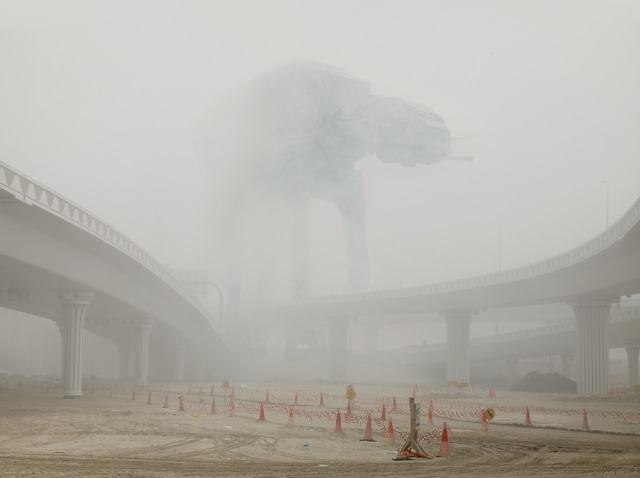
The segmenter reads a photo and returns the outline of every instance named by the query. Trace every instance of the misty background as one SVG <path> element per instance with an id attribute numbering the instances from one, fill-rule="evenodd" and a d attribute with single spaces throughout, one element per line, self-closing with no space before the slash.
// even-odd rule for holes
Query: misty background
<path id="1" fill-rule="evenodd" d="M 374 155 L 356 163 L 365 183 L 372 290 L 420 285 L 515 268 L 568 250 L 602 232 L 628 209 L 640 193 L 640 3 L 633 1 L 169 1 L 0 1 L 0 159 L 103 218 L 171 269 L 208 269 L 211 282 L 220 283 L 225 241 L 221 218 L 233 194 L 234 163 L 227 157 L 204 157 L 197 147 L 194 135 L 201 114 L 261 72 L 295 57 L 333 65 L 371 83 L 375 95 L 399 97 L 429 106 L 447 122 L 453 136 L 468 138 L 454 142 L 454 154 L 474 156 L 474 162 L 445 162 L 414 168 L 382 163 Z M 249 302 L 258 294 L 266 272 L 273 300 L 287 300 L 290 292 L 290 264 L 282 219 L 277 213 L 254 211 L 247 221 L 246 257 L 253 266 L 244 272 Z M 310 233 L 313 295 L 340 294 L 346 273 L 346 255 L 340 215 L 333 204 L 316 200 L 311 202 Z M 3 337 L 11 339 L 17 313 L 3 310 Z M 429 341 L 444 340 L 444 324 L 429 327 Z M 473 324 L 472 336 L 494 331 L 494 325 Z M 411 330 L 392 343 L 420 342 Z M 32 319 L 31 323 L 57 330 L 52 322 Z"/>

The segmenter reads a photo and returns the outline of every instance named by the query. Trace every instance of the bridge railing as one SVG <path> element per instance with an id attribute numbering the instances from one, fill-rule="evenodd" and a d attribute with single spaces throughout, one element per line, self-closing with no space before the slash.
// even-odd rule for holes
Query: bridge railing
<path id="1" fill-rule="evenodd" d="M 193 296 L 186 287 L 176 279 L 145 251 L 131 240 L 111 226 L 76 204 L 18 171 L 0 160 L 0 187 L 10 193 L 18 200 L 27 204 L 36 206 L 68 222 L 103 241 L 131 258 L 147 269 L 180 294 L 181 297 L 189 303 L 210 323 L 213 323 L 207 311 L 199 300 Z"/>
<path id="2" fill-rule="evenodd" d="M 622 239 L 640 220 L 640 197 L 622 217 L 601 234 L 581 245 L 559 255 L 518 268 L 469 278 L 419 286 L 341 295 L 317 297 L 302 300 L 299 304 L 316 304 L 365 301 L 375 299 L 398 298 L 436 294 L 476 288 L 519 280 L 528 279 L 562 269 L 587 259 L 604 250 Z"/>

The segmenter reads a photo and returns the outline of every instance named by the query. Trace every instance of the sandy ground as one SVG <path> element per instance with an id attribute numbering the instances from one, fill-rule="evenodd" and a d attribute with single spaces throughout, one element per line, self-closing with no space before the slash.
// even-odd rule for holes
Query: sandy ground
<path id="1" fill-rule="evenodd" d="M 149 390 L 136 390 L 136 401 L 132 400 L 133 388 L 120 384 L 118 388 L 95 386 L 78 399 L 61 399 L 59 389 L 47 392 L 44 384 L 24 384 L 19 388 L 0 392 L 0 476 L 23 477 L 170 477 L 174 476 L 275 477 L 316 477 L 469 476 L 640 477 L 640 399 L 638 395 L 584 398 L 565 395 L 520 393 L 497 390 L 495 399 L 486 390 L 472 388 L 463 392 L 448 389 L 418 388 L 415 393 L 422 407 L 420 434 L 423 446 L 434 458 L 393 461 L 409 425 L 408 398 L 413 392 L 412 387 L 380 387 L 354 384 L 358 396 L 353 403 L 353 419 L 346 419 L 345 386 L 332 384 L 234 384 L 235 416 L 231 416 L 229 392 L 214 384 L 217 413 L 212 414 L 211 383 L 198 385 L 168 384 L 150 386 L 152 405 L 147 404 Z M 444 420 L 448 425 L 450 457 L 437 458 Z M 491 407 L 497 412 L 487 432 L 481 431 L 480 408 Z M 385 430 L 390 418 L 398 431 L 395 444 L 388 444 Z M 374 442 L 363 441 L 367 414 L 371 413 Z M 336 409 L 341 408 L 343 433 L 335 433 Z M 529 406 L 533 427 L 524 427 L 524 405 Z M 264 404 L 265 421 L 258 420 L 260 404 L 269 392 L 269 402 Z M 427 413 L 429 399 L 433 400 L 433 425 L 429 425 Z M 582 409 L 587 409 L 588 431 L 583 431 Z M 185 411 L 179 411 L 178 396 L 184 396 Z M 397 396 L 397 410 L 393 412 L 392 398 Z M 380 420 L 384 402 L 387 420 Z M 289 410 L 293 410 L 293 425 L 289 424 Z M 321 392 L 326 406 L 318 405 Z M 166 396 L 169 408 L 163 408 Z"/>

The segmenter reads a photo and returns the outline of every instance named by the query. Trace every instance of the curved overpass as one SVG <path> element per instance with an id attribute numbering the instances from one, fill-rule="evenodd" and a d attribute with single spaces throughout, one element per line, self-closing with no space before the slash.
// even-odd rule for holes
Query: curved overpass
<path id="1" fill-rule="evenodd" d="M 434 312 L 442 313 L 447 323 L 447 372 L 449 381 L 466 384 L 469 380 L 469 328 L 471 317 L 480 309 L 516 307 L 535 304 L 566 303 L 572 305 L 576 319 L 576 342 L 578 366 L 578 390 L 582 393 L 608 393 L 608 323 L 610 307 L 622 296 L 640 293 L 640 198 L 620 219 L 604 232 L 591 240 L 567 252 L 527 266 L 472 278 L 409 288 L 375 291 L 358 294 L 313 298 L 291 304 L 277 304 L 271 307 L 246 312 L 244 317 L 260 319 L 283 319 L 309 317 L 322 318 L 329 321 L 335 360 L 331 367 L 338 367 L 345 357 L 345 319 L 353 316 L 398 315 Z M 640 328 L 629 340 L 640 337 Z M 634 361 L 637 370 L 637 352 Z"/>
<path id="2" fill-rule="evenodd" d="M 136 375 L 142 382 L 146 381 L 148 357 L 145 350 L 151 340 L 151 353 L 158 357 L 156 374 L 180 378 L 181 372 L 174 363 L 184 364 L 185 352 L 193 355 L 195 364 L 213 363 L 224 344 L 214 329 L 208 312 L 196 298 L 142 249 L 112 227 L 82 208 L 0 161 L 0 223 L 2 227 L 0 238 L 0 306 L 52 319 L 61 326 L 64 347 L 68 348 L 83 337 L 64 325 L 73 322 L 73 316 L 89 330 L 116 343 L 121 354 L 121 362 L 128 362 L 130 352 L 136 353 Z M 73 395 L 77 395 L 79 384 L 75 382 Z M 63 360 L 72 359 L 63 353 Z"/>

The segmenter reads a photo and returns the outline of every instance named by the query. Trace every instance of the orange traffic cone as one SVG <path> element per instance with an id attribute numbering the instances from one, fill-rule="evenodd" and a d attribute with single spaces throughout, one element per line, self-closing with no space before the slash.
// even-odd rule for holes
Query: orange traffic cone
<path id="1" fill-rule="evenodd" d="M 212 398 L 211 410 L 211 414 L 217 414 L 218 412 L 215 401 L 215 397 Z"/>
<path id="2" fill-rule="evenodd" d="M 482 423 L 481 428 L 483 432 L 488 432 L 488 424 L 486 415 L 483 410 L 481 413 L 481 421 Z"/>
<path id="3" fill-rule="evenodd" d="M 386 407 L 384 403 L 383 403 L 381 412 L 381 416 L 380 420 L 382 421 L 386 421 Z"/>
<path id="4" fill-rule="evenodd" d="M 445 457 L 450 455 L 450 453 L 448 441 L 448 434 L 447 425 L 445 421 L 443 424 L 443 428 L 441 436 L 441 445 L 440 450 L 437 456 L 441 457 Z"/>
<path id="5" fill-rule="evenodd" d="M 582 430 L 587 431 L 589 431 L 589 425 L 587 415 L 587 410 L 585 409 L 583 409 L 583 415 Z"/>
<path id="6" fill-rule="evenodd" d="M 262 403 L 260 404 L 259 421 L 265 421 L 264 404 Z"/>
<path id="7" fill-rule="evenodd" d="M 152 403 L 152 398 L 151 391 L 149 391 L 148 394 L 148 398 L 146 403 L 147 405 L 151 405 Z"/>
<path id="8" fill-rule="evenodd" d="M 433 404 L 432 400 L 429 400 L 428 417 L 428 425 L 433 425 Z"/>
<path id="9" fill-rule="evenodd" d="M 168 394 L 165 394 L 164 404 L 162 408 L 169 408 L 169 403 Z"/>
<path id="10" fill-rule="evenodd" d="M 395 412 L 397 411 L 397 406 L 396 397 L 394 396 L 393 398 L 392 411 Z"/>
<path id="11" fill-rule="evenodd" d="M 388 423 L 387 430 L 387 445 L 394 445 L 395 443 L 395 433 L 393 424 L 391 419 L 390 418 Z"/>
<path id="12" fill-rule="evenodd" d="M 322 392 L 320 395 L 320 401 L 319 405 L 321 406 L 325 406 L 323 394 Z"/>
<path id="13" fill-rule="evenodd" d="M 182 395 L 178 397 L 179 403 L 179 410 L 177 411 L 185 411 L 184 403 Z"/>
<path id="14" fill-rule="evenodd" d="M 372 431 L 372 424 L 371 415 L 370 412 L 367 416 L 367 421 L 365 429 L 364 438 L 359 441 L 368 441 L 372 442 L 376 440 L 373 440 Z"/>
<path id="15" fill-rule="evenodd" d="M 134 387 L 132 394 L 132 396 L 131 400 L 134 401 L 136 400 L 136 392 Z"/>
<path id="16" fill-rule="evenodd" d="M 351 400 L 348 400 L 347 408 L 347 412 L 346 417 L 347 419 L 351 419 L 352 417 L 351 404 Z"/>
<path id="17" fill-rule="evenodd" d="M 290 407 L 289 411 L 288 420 L 288 426 L 293 426 L 294 424 L 294 415 L 293 408 Z"/>
<path id="18" fill-rule="evenodd" d="M 341 416 L 339 411 L 338 409 L 336 419 L 335 428 L 334 432 L 337 433 L 341 433 L 342 431 L 341 420 Z"/>
<path id="19" fill-rule="evenodd" d="M 530 426 L 532 425 L 530 416 L 530 412 L 528 406 L 526 406 L 525 409 L 525 426 Z"/>

